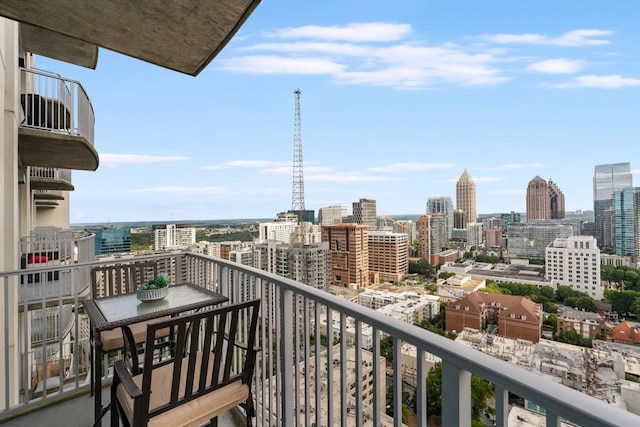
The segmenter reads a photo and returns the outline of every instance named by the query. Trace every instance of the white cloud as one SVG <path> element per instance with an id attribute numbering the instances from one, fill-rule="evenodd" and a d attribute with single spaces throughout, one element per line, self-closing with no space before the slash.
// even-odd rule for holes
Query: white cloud
<path id="1" fill-rule="evenodd" d="M 277 167 L 287 165 L 292 163 L 290 162 L 278 162 L 274 161 L 254 160 L 235 160 L 216 165 L 212 165 L 204 166 L 200 169 L 209 170 L 214 170 L 234 168 L 262 168 Z"/>
<path id="2" fill-rule="evenodd" d="M 628 87 L 640 87 L 640 78 L 627 77 L 623 77 L 620 75 L 604 75 L 600 76 L 592 75 L 588 75 L 584 76 L 579 76 L 567 82 L 558 84 L 547 84 L 544 86 L 555 88 L 591 88 L 614 89 Z"/>
<path id="3" fill-rule="evenodd" d="M 326 182 L 342 183 L 357 182 L 389 182 L 399 180 L 396 178 L 373 175 L 368 175 L 356 172 L 350 172 L 348 173 L 340 173 L 322 174 L 305 176 L 305 181 Z"/>
<path id="4" fill-rule="evenodd" d="M 508 34 L 504 33 L 498 34 L 485 34 L 479 37 L 483 40 L 500 44 L 523 44 L 546 45 L 551 45 L 573 47 L 600 45 L 605 45 L 611 42 L 604 37 L 612 35 L 613 31 L 590 29 L 580 29 L 567 32 L 556 37 L 552 37 L 540 34 Z"/>
<path id="5" fill-rule="evenodd" d="M 474 182 L 479 183 L 477 182 L 487 183 L 492 182 L 496 182 L 504 180 L 504 178 L 502 177 L 479 177 L 477 178 L 472 178 Z"/>
<path id="6" fill-rule="evenodd" d="M 158 163 L 182 161 L 189 160 L 189 157 L 179 156 L 155 156 L 131 154 L 100 154 L 99 156 L 101 165 L 110 166 L 116 166 L 120 164 L 141 164 Z"/>
<path id="7" fill-rule="evenodd" d="M 370 171 L 375 172 L 403 172 L 422 171 L 440 169 L 448 169 L 453 167 L 454 165 L 450 163 L 424 163 L 411 162 L 407 163 L 396 163 L 383 166 L 369 168 Z"/>
<path id="8" fill-rule="evenodd" d="M 528 66 L 526 70 L 536 72 L 552 74 L 572 74 L 581 70 L 584 66 L 584 61 L 559 58 L 557 59 L 550 59 L 536 62 Z"/>
<path id="9" fill-rule="evenodd" d="M 503 83 L 509 80 L 494 64 L 504 60 L 502 50 L 480 52 L 449 43 L 438 46 L 431 46 L 404 38 L 412 31 L 410 25 L 389 24 L 394 31 L 389 30 L 384 37 L 373 37 L 364 24 L 354 24 L 343 27 L 303 27 L 286 30 L 287 37 L 315 37 L 321 40 L 256 43 L 239 50 L 253 53 L 219 60 L 217 64 L 224 70 L 246 73 L 261 74 L 329 75 L 339 83 L 373 85 L 408 89 L 429 87 L 439 84 L 482 85 Z M 372 23 L 373 28 L 381 28 L 379 23 Z M 379 43 L 383 39 L 394 43 Z M 336 31 L 347 28 L 347 32 Z"/>
<path id="10" fill-rule="evenodd" d="M 186 194 L 218 194 L 223 193 L 227 191 L 227 189 L 223 187 L 195 187 L 173 186 L 164 186 L 160 187 L 151 187 L 132 190 L 130 192 L 141 193 L 163 193 Z"/>
<path id="11" fill-rule="evenodd" d="M 299 27 L 279 29 L 269 35 L 282 38 L 313 38 L 327 40 L 337 40 L 357 42 L 376 42 L 393 41 L 405 38 L 412 30 L 410 24 L 400 24 L 377 22 L 371 23 L 352 23 L 342 26 L 324 26 L 310 25 Z"/>
<path id="12" fill-rule="evenodd" d="M 532 163 L 528 164 L 518 163 L 515 163 L 511 164 L 507 164 L 489 168 L 485 168 L 484 170 L 517 170 L 531 168 L 539 168 L 544 167 L 544 164 L 540 163 Z M 481 169 L 483 168 L 479 168 L 477 169 Z"/>

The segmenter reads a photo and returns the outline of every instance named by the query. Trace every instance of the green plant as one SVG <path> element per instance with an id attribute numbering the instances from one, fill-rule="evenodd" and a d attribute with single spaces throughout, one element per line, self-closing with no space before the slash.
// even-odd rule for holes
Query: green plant
<path id="1" fill-rule="evenodd" d="M 146 283 L 142 284 L 138 287 L 138 290 L 143 290 L 160 289 L 168 286 L 168 282 L 166 277 L 162 275 L 160 275 Z"/>

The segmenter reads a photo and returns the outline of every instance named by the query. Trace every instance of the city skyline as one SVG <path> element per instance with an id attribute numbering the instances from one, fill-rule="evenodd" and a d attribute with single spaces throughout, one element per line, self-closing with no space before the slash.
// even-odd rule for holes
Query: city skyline
<path id="1" fill-rule="evenodd" d="M 410 0 L 394 6 L 380 1 L 365 3 L 293 4 L 276 1 L 262 3 L 214 63 L 195 79 L 102 49 L 95 71 L 39 57 L 36 66 L 81 81 L 91 98 L 96 115 L 96 145 L 101 164 L 96 172 L 73 171 L 74 191 L 70 193 L 71 223 L 92 223 L 247 218 L 268 218 L 291 208 L 294 125 L 294 89 L 300 88 L 306 208 L 314 210 L 336 204 L 349 206 L 361 198 L 375 199 L 379 214 L 423 214 L 428 197 L 455 197 L 455 182 L 466 167 L 476 184 L 477 213 L 525 212 L 527 183 L 537 175 L 558 185 L 566 196 L 566 211 L 593 210 L 592 180 L 595 164 L 629 162 L 637 183 L 639 170 L 629 149 L 640 132 L 636 116 L 640 86 L 640 69 L 636 46 L 640 33 L 633 19 L 640 11 L 640 4 L 624 0 L 614 8 L 592 0 L 573 6 L 544 1 L 531 4 L 497 1 L 488 6 L 467 0 L 443 5 Z"/>

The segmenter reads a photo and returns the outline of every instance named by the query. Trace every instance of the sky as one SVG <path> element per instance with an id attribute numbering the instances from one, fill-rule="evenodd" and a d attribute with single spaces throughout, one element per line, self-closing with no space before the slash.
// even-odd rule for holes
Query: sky
<path id="1" fill-rule="evenodd" d="M 300 88 L 305 208 L 314 210 L 336 204 L 350 206 L 362 197 L 376 199 L 378 215 L 423 214 L 428 197 L 451 196 L 455 206 L 455 183 L 465 168 L 476 184 L 478 214 L 526 211 L 526 184 L 536 176 L 553 180 L 564 193 L 567 211 L 593 209 L 592 176 L 596 164 L 630 162 L 636 185 L 640 185 L 640 49 L 640 3 L 636 0 L 601 1 L 499 0 L 298 1 L 264 0 L 227 46 L 196 78 L 101 49 L 95 71 L 39 57 L 37 67 L 80 81 L 90 97 L 96 116 L 95 146 L 101 159 L 97 171 L 73 171 L 74 191 L 70 193 L 70 223 L 164 222 L 216 219 L 271 218 L 292 207 L 295 88 Z"/>

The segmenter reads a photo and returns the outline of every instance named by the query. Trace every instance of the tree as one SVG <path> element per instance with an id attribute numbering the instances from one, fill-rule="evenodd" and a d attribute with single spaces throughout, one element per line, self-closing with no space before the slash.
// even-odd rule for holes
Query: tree
<path id="1" fill-rule="evenodd" d="M 555 314 L 550 314 L 545 317 L 543 324 L 549 327 L 555 331 L 557 327 L 557 315 Z"/>
<path id="2" fill-rule="evenodd" d="M 623 291 L 605 291 L 605 295 L 610 304 L 612 305 L 612 309 L 617 312 L 621 316 L 625 316 L 632 311 L 631 307 L 635 304 L 636 299 L 640 298 L 640 292 L 629 290 Z"/>
<path id="3" fill-rule="evenodd" d="M 409 262 L 409 274 L 420 274 L 426 277 L 432 277 L 435 272 L 435 266 L 429 264 L 427 260 L 422 258 L 416 262 Z"/>
<path id="4" fill-rule="evenodd" d="M 455 273 L 449 272 L 442 272 L 438 275 L 439 279 L 445 280 L 449 278 L 450 277 L 455 276 Z"/>

